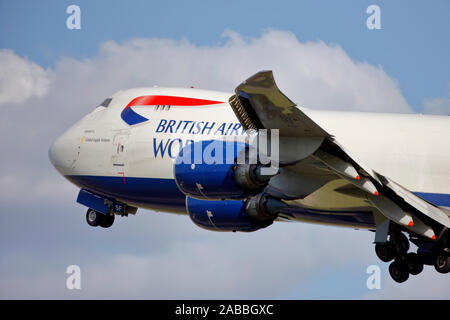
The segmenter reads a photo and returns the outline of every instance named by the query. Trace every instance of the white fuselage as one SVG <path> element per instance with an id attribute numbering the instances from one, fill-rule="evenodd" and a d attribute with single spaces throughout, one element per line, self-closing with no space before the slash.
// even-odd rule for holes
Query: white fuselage
<path id="1" fill-rule="evenodd" d="M 121 91 L 112 96 L 112 102 L 107 108 L 99 107 L 83 118 L 56 140 L 50 151 L 50 159 L 60 173 L 79 186 L 87 188 L 102 179 L 108 183 L 114 179 L 123 181 L 123 186 L 114 186 L 113 191 L 105 193 L 132 205 L 160 210 L 182 212 L 179 192 L 169 193 L 169 185 L 173 179 L 173 162 L 181 145 L 190 140 L 220 139 L 224 136 L 237 135 L 243 137 L 243 130 L 227 101 L 231 94 L 193 89 L 151 88 L 141 88 Z M 366 166 L 390 178 L 414 192 L 438 195 L 447 202 L 450 192 L 450 117 L 413 114 L 388 114 L 330 111 L 320 111 L 301 109 L 315 122 L 332 135 Z M 182 96 L 224 102 L 219 104 L 199 106 L 134 106 L 133 111 L 149 120 L 133 125 L 126 123 L 121 117 L 122 111 L 134 98 L 146 95 Z M 177 197 L 177 206 L 170 206 L 172 196 Z M 90 177 L 87 184 L 82 183 L 81 177 Z M 102 192 L 103 185 L 97 188 L 95 192 Z M 148 185 L 144 179 L 152 179 Z"/>

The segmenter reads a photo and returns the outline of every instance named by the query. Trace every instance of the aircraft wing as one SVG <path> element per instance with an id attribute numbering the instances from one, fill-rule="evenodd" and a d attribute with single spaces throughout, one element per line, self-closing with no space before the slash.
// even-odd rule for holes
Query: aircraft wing
<path id="1" fill-rule="evenodd" d="M 347 201 L 355 209 L 368 208 L 372 213 L 376 229 L 385 222 L 393 223 L 414 234 L 432 239 L 439 238 L 450 225 L 450 218 L 443 208 L 438 207 L 424 200 L 388 177 L 374 171 L 351 154 L 337 139 L 328 133 L 303 112 L 288 98 L 277 87 L 271 71 L 262 71 L 247 79 L 235 89 L 235 94 L 228 100 L 244 129 L 279 129 L 280 147 L 284 140 L 296 142 L 292 146 L 305 144 L 309 145 L 295 161 L 295 155 L 290 155 L 290 161 L 281 169 L 286 177 L 277 177 L 270 179 L 276 181 L 272 184 L 274 191 L 279 191 L 280 197 L 295 202 L 296 197 L 301 200 L 296 202 L 308 208 L 314 208 L 320 203 L 332 202 L 343 207 Z M 300 193 L 300 184 L 294 180 L 311 181 L 311 185 L 317 184 L 307 192 Z M 281 158 L 284 151 L 282 148 L 279 153 Z M 314 220 L 313 216 L 305 220 Z"/>
<path id="2" fill-rule="evenodd" d="M 321 128 L 312 120 L 308 117 L 288 98 L 278 89 L 273 77 L 272 71 L 263 71 L 256 74 L 245 81 L 235 89 L 236 94 L 230 98 L 230 102 L 236 115 L 243 126 L 245 130 L 254 129 L 280 129 L 280 135 L 298 137 L 328 137 L 328 133 Z"/>

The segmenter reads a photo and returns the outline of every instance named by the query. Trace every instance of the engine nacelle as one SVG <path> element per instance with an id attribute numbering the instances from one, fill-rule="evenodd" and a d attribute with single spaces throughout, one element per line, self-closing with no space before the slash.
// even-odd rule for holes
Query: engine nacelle
<path id="1" fill-rule="evenodd" d="M 236 231 L 249 232 L 264 228 L 272 224 L 279 211 L 287 205 L 282 202 L 272 198 L 268 198 L 262 194 L 243 200 L 204 200 L 186 197 L 186 209 L 192 221 L 199 227 L 212 231 Z"/>
<path id="2" fill-rule="evenodd" d="M 217 140 L 209 140 L 205 141 L 200 141 L 188 144 L 181 150 L 174 165 L 174 178 L 180 190 L 187 196 L 200 199 L 242 199 L 248 196 L 260 192 L 265 186 L 270 177 L 259 175 L 259 166 L 255 164 L 238 164 L 237 159 L 239 154 L 246 151 L 247 145 L 243 143 Z"/>

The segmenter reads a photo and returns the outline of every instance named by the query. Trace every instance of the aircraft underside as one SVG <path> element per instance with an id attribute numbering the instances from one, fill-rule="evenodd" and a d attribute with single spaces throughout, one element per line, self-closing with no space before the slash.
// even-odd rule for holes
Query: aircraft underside
<path id="1" fill-rule="evenodd" d="M 128 204 L 138 208 L 182 214 L 187 214 L 186 207 L 186 196 L 179 190 L 174 179 L 130 178 L 83 176 L 68 176 L 67 178 L 82 189 L 87 190 L 106 199 L 114 199 L 119 202 Z M 343 208 L 333 210 L 316 208 L 310 208 L 302 206 L 298 204 L 293 204 L 279 211 L 278 221 L 297 221 L 366 229 L 375 229 L 375 225 L 371 207 Z"/>

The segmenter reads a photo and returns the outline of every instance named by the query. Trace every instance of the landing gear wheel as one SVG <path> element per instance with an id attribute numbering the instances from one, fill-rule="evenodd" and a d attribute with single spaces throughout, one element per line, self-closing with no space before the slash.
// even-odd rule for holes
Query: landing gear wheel
<path id="1" fill-rule="evenodd" d="M 100 222 L 100 226 L 104 228 L 108 228 L 111 227 L 114 222 L 115 216 L 113 215 L 108 214 L 106 215 L 102 215 Z"/>
<path id="2" fill-rule="evenodd" d="M 405 257 L 405 262 L 408 267 L 409 273 L 413 275 L 416 275 L 422 272 L 424 267 L 422 259 L 421 259 L 417 253 L 409 252 Z"/>
<path id="3" fill-rule="evenodd" d="M 93 227 L 98 227 L 96 226 L 100 225 L 102 218 L 102 214 L 92 209 L 88 209 L 86 215 L 86 220 L 89 225 Z"/>
<path id="4" fill-rule="evenodd" d="M 405 255 L 408 252 L 410 245 L 408 238 L 402 233 L 400 232 L 395 234 L 391 235 L 390 240 L 393 244 L 397 252 L 397 256 L 401 257 Z"/>
<path id="5" fill-rule="evenodd" d="M 436 257 L 434 264 L 436 270 L 441 273 L 446 273 L 450 272 L 450 256 L 449 256 L 444 253 L 439 253 Z"/>
<path id="6" fill-rule="evenodd" d="M 394 246 L 390 242 L 386 242 L 384 243 L 380 243 L 376 244 L 375 249 L 378 258 L 384 262 L 388 262 L 394 259 L 396 254 Z"/>
<path id="7" fill-rule="evenodd" d="M 405 282 L 409 277 L 409 274 L 408 265 L 404 262 L 400 260 L 396 260 L 390 264 L 389 267 L 389 272 L 393 280 L 399 283 Z"/>

